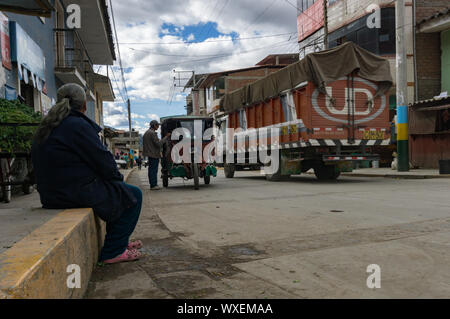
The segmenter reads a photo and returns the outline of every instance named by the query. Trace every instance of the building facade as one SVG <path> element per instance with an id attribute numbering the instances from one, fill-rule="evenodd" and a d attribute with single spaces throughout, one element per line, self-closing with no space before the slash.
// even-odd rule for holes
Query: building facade
<path id="1" fill-rule="evenodd" d="M 67 83 L 76 83 L 85 88 L 87 96 L 87 116 L 103 127 L 103 101 L 115 101 L 111 83 L 108 77 L 98 74 L 94 70 L 94 65 L 112 65 L 115 59 L 115 54 L 108 12 L 105 0 L 51 0 L 43 2 L 50 4 L 51 8 L 48 12 L 39 13 L 33 6 L 43 3 L 42 1 L 24 1 L 20 10 L 2 7 L 4 11 L 0 14 L 1 30 L 1 51 L 2 65 L 0 69 L 0 97 L 8 99 L 19 99 L 37 111 L 46 114 L 51 107 L 56 101 L 56 93 L 58 88 Z M 71 4 L 76 4 L 80 6 L 81 25 L 79 29 L 69 28 L 67 21 L 69 14 L 66 7 Z"/>
<path id="2" fill-rule="evenodd" d="M 450 160 L 450 37 L 450 7 L 439 11 L 428 11 L 429 16 L 420 16 L 417 27 L 417 38 L 422 47 L 417 47 L 418 54 L 419 100 L 410 106 L 410 138 L 411 162 L 413 166 L 428 168 L 438 168 L 440 161 Z M 429 42 L 429 46 L 424 45 Z"/>
<path id="3" fill-rule="evenodd" d="M 240 69 L 207 74 L 196 75 L 195 82 L 193 76 L 187 84 L 185 88 L 192 88 L 191 93 L 187 98 L 187 115 L 206 115 L 214 117 L 220 116 L 220 100 L 222 96 L 246 85 L 254 82 L 265 77 L 270 74 L 279 70 L 292 63 L 298 61 L 298 54 L 278 54 L 276 55 L 270 55 L 265 58 L 252 67 Z"/>
<path id="4" fill-rule="evenodd" d="M 396 42 L 395 1 L 389 0 L 297 0 L 298 12 L 297 22 L 298 30 L 300 59 L 310 52 L 317 52 L 327 48 L 333 48 L 347 41 L 351 41 L 368 50 L 389 60 L 391 64 L 392 75 L 395 83 L 396 78 Z M 408 94 L 407 101 L 411 103 L 418 100 L 429 98 L 440 93 L 441 71 L 441 59 L 440 54 L 441 34 L 423 34 L 417 30 L 417 22 L 435 13 L 447 8 L 450 3 L 446 0 L 412 0 L 405 2 L 404 10 L 405 14 L 405 39 L 407 58 L 407 80 Z M 390 106 L 393 111 L 396 107 L 396 91 L 395 84 L 390 93 Z"/>

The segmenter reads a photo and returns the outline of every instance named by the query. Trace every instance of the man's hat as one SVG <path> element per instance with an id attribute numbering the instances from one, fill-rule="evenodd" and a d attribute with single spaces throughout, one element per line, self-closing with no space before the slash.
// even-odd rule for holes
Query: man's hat
<path id="1" fill-rule="evenodd" d="M 150 125 L 151 127 L 156 125 L 160 125 L 160 123 L 158 121 L 154 120 L 153 119 L 150 123 Z"/>

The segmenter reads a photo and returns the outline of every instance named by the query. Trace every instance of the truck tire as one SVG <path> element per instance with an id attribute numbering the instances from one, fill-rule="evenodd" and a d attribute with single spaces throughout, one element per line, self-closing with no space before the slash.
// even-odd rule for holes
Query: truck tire
<path id="1" fill-rule="evenodd" d="M 199 169 L 197 164 L 193 164 L 193 174 L 194 184 L 195 190 L 198 190 L 199 188 Z"/>
<path id="2" fill-rule="evenodd" d="M 335 165 L 325 165 L 322 163 L 321 165 L 314 167 L 314 173 L 318 180 L 335 180 L 340 176 L 340 172 L 338 167 Z"/>
<path id="3" fill-rule="evenodd" d="M 226 164 L 224 165 L 224 169 L 225 177 L 228 178 L 233 178 L 235 173 L 235 166 L 232 164 Z"/>

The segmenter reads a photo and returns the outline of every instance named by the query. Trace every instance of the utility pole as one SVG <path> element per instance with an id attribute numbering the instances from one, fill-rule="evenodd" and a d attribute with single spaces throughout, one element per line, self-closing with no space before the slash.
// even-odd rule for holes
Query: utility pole
<path id="1" fill-rule="evenodd" d="M 127 102 L 128 112 L 129 132 L 130 143 L 129 152 L 130 153 L 129 155 L 131 159 L 132 142 L 132 137 L 131 120 L 131 108 L 130 101 L 128 98 Z"/>
<path id="2" fill-rule="evenodd" d="M 329 46 L 328 43 L 328 20 L 327 13 L 328 15 L 327 2 L 328 2 L 327 0 L 323 0 L 324 21 L 324 49 L 327 50 Z"/>
<path id="3" fill-rule="evenodd" d="M 405 34 L 404 30 L 405 24 L 405 5 L 404 0 L 397 0 L 396 3 L 396 85 L 397 107 L 397 136 L 398 172 L 409 171 L 409 142 L 408 119 L 407 92 L 407 66 L 405 40 Z"/>

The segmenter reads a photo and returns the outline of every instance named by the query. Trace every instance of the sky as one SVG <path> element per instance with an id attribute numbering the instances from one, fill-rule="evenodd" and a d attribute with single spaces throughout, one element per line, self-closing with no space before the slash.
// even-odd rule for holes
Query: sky
<path id="1" fill-rule="evenodd" d="M 185 99 L 189 91 L 183 91 L 183 87 L 192 73 L 182 73 L 182 79 L 174 84 L 175 71 L 194 71 L 198 74 L 216 72 L 253 66 L 269 54 L 298 52 L 296 29 L 296 10 L 293 5 L 297 1 L 275 0 L 120 0 L 112 0 L 113 9 L 127 90 L 126 94 L 121 79 L 121 74 L 118 60 L 113 68 L 114 76 L 110 74 L 117 101 L 104 103 L 104 125 L 120 129 L 128 129 L 128 114 L 123 99 L 130 98 L 132 115 L 132 127 L 142 133 L 146 131 L 151 120 L 173 115 L 186 114 Z M 106 67 L 102 66 L 98 72 L 106 75 Z"/>

